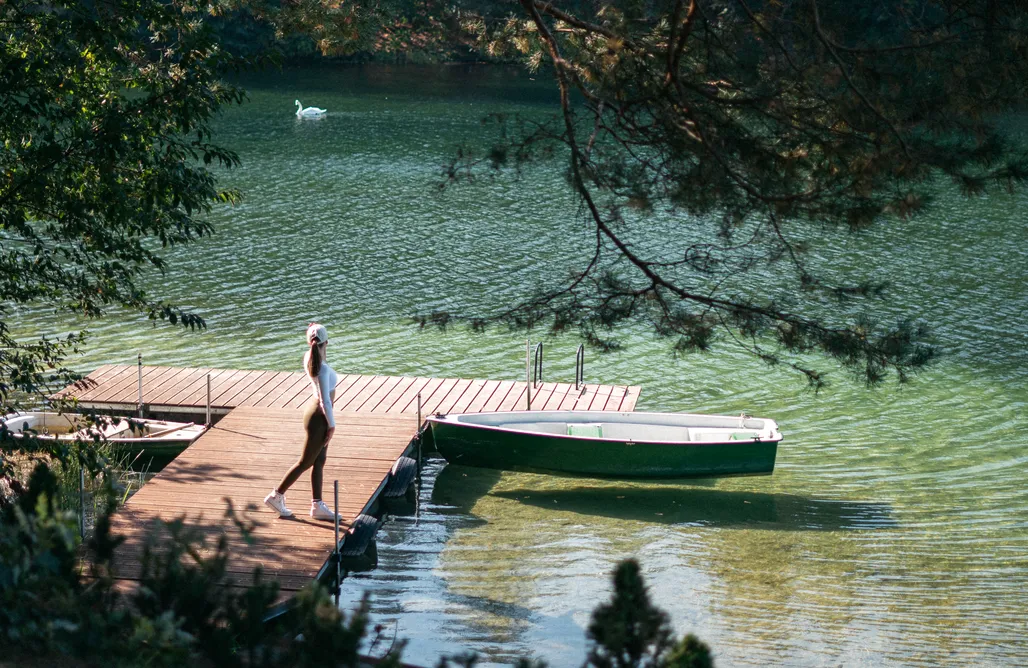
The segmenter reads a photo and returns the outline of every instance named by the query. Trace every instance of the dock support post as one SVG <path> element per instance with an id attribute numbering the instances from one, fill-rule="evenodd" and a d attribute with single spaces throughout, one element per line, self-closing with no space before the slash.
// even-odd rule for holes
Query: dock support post
<path id="1" fill-rule="evenodd" d="M 210 428 L 211 424 L 211 376 L 209 372 L 206 376 L 206 419 L 205 426 Z"/>
<path id="2" fill-rule="evenodd" d="M 79 499 L 80 503 L 79 522 L 80 538 L 84 538 L 85 529 L 84 516 L 84 469 L 81 460 L 79 463 L 80 470 L 79 483 Z"/>
<path id="3" fill-rule="evenodd" d="M 143 400 L 142 377 L 143 373 L 142 368 L 142 356 L 140 351 L 137 355 L 137 399 L 138 417 L 143 419 Z"/>
<path id="4" fill-rule="evenodd" d="M 526 395 L 527 401 L 526 410 L 531 410 L 531 347 L 530 340 L 526 339 Z"/>
<path id="5" fill-rule="evenodd" d="M 334 480 L 334 506 L 335 516 L 334 520 L 335 558 L 335 578 L 334 582 L 335 604 L 338 609 L 341 585 L 340 579 L 341 571 L 341 556 L 339 542 L 339 489 L 338 480 Z"/>

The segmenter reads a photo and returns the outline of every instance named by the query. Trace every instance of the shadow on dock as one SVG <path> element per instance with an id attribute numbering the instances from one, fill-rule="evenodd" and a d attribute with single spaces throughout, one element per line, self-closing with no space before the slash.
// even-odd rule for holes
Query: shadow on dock
<path id="1" fill-rule="evenodd" d="M 196 463 L 187 468 L 183 467 L 175 471 L 175 482 L 179 484 L 198 484 L 210 482 L 216 480 L 249 480 L 252 476 L 245 470 L 241 470 L 237 467 L 229 466 L 213 463 Z M 163 468 L 155 470 L 160 472 Z"/>

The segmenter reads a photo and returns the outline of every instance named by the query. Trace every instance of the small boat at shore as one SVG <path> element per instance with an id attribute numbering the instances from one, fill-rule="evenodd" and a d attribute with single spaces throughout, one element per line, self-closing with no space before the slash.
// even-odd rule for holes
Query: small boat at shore
<path id="1" fill-rule="evenodd" d="M 40 439 L 55 439 L 66 442 L 79 441 L 104 441 L 113 445 L 116 451 L 132 454 L 141 452 L 146 455 L 166 458 L 177 455 L 206 431 L 206 426 L 198 424 L 139 418 L 124 418 L 118 417 L 102 418 L 100 423 L 81 415 L 72 413 L 38 412 L 20 412 L 7 415 L 0 419 L 0 431 L 6 430 L 16 438 L 20 438 L 30 433 Z"/>
<path id="2" fill-rule="evenodd" d="M 535 470 L 597 477 L 644 478 L 714 477 L 744 475 L 767 475 L 773 472 L 778 444 L 783 438 L 774 420 L 753 417 L 668 413 L 575 411 L 518 411 L 437 415 L 428 418 L 436 448 L 449 463 L 489 468 Z"/>

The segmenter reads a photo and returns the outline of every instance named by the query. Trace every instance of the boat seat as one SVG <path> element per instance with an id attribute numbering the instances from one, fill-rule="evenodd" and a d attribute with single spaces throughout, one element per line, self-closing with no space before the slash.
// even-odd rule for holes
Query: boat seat
<path id="1" fill-rule="evenodd" d="M 693 431 L 691 441 L 708 442 L 720 442 L 740 440 L 751 440 L 759 436 L 759 432 L 745 432 L 735 431 L 728 429 L 713 429 L 704 431 Z"/>
<path id="2" fill-rule="evenodd" d="M 567 436 L 602 438 L 603 434 L 602 424 L 598 423 L 583 423 L 579 424 L 569 423 L 567 426 Z"/>

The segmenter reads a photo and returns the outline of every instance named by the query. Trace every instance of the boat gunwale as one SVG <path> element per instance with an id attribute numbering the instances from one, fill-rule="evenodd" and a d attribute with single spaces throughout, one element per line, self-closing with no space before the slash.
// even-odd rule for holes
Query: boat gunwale
<path id="1" fill-rule="evenodd" d="M 52 440 L 70 442 L 93 443 L 109 443 L 115 445 L 129 445 L 158 443 L 164 445 L 171 443 L 185 443 L 190 444 L 202 436 L 203 432 L 194 437 L 184 436 L 178 436 L 171 438 L 158 437 L 154 438 L 144 437 L 121 438 L 116 436 L 110 437 L 101 437 L 95 439 L 91 436 L 82 436 L 74 434 L 28 434 L 20 432 L 10 433 L 11 438 L 20 439 L 29 436 L 37 440 Z"/>
<path id="2" fill-rule="evenodd" d="M 778 428 L 777 422 L 768 418 L 745 417 L 749 419 L 759 419 L 776 425 L 769 432 L 778 435 L 765 438 L 760 436 L 749 439 L 732 439 L 717 441 L 647 440 L 601 437 L 563 434 L 517 429 L 502 426 L 479 424 L 472 422 L 463 422 L 459 418 L 481 415 L 481 413 L 453 413 L 429 415 L 426 419 L 430 424 L 445 424 L 506 433 L 517 433 L 548 438 L 567 439 L 578 441 L 590 441 L 600 443 L 612 443 L 690 447 L 709 446 L 718 446 L 761 443 L 780 443 L 785 437 Z M 594 411 L 508 411 L 506 415 L 544 414 L 549 413 L 553 416 L 557 413 L 586 413 L 609 416 L 622 414 L 618 412 Z M 623 414 L 627 416 L 640 415 L 652 415 L 682 417 L 702 417 L 707 418 L 716 417 L 734 419 L 740 419 L 735 416 L 696 414 L 627 412 Z M 630 420 L 618 424 L 633 424 Z M 554 423 L 561 422 L 557 418 Z"/>

